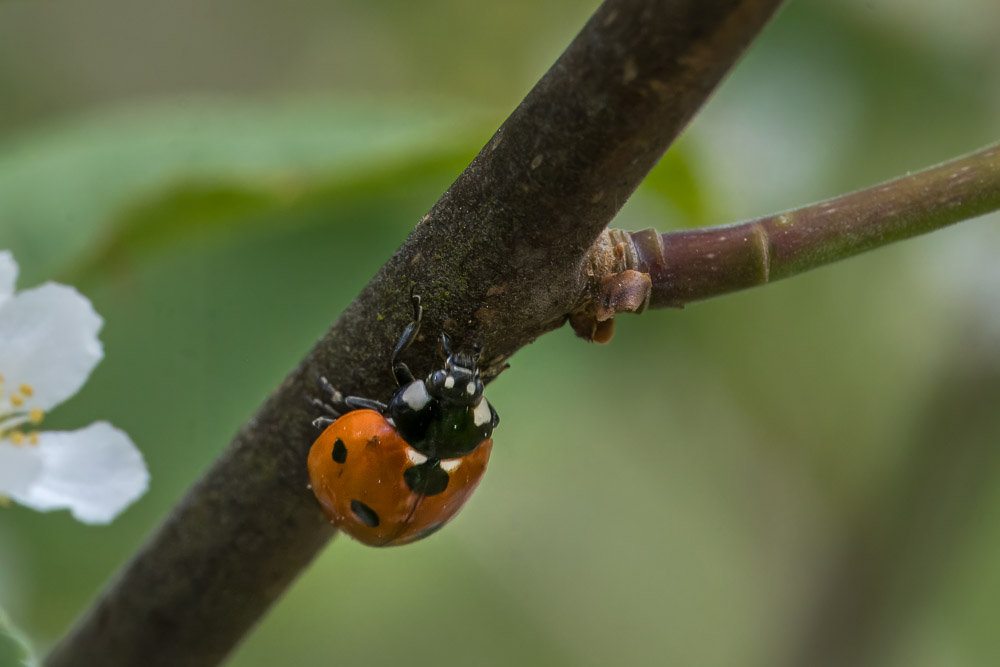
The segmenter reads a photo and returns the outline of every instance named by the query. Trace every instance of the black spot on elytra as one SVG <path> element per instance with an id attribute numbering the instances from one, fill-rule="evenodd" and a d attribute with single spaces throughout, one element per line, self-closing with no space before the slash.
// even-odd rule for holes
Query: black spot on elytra
<path id="1" fill-rule="evenodd" d="M 352 500 L 350 504 L 351 510 L 358 520 L 367 526 L 372 527 L 377 527 L 380 522 L 379 517 L 375 511 L 364 503 L 358 500 Z"/>
<path id="2" fill-rule="evenodd" d="M 337 438 L 332 451 L 332 457 L 335 462 L 341 464 L 345 463 L 347 456 L 347 449 L 343 442 L 340 438 Z"/>
<path id="3" fill-rule="evenodd" d="M 441 493 L 447 488 L 449 481 L 449 474 L 441 468 L 438 460 L 429 460 L 409 468 L 404 473 L 404 479 L 411 491 L 426 496 L 431 496 Z"/>

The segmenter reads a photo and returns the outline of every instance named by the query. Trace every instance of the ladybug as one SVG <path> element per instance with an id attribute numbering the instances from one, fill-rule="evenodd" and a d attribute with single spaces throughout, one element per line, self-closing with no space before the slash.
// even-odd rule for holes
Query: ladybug
<path id="1" fill-rule="evenodd" d="M 372 399 L 342 395 L 323 377 L 317 378 L 328 400 L 313 398 L 309 401 L 327 414 L 312 422 L 324 430 L 309 450 L 308 465 L 311 487 L 329 520 L 356 540 L 372 546 L 405 545 L 433 534 L 458 513 L 482 479 L 492 448 L 491 436 L 500 419 L 484 395 L 478 365 L 482 347 L 476 344 L 471 355 L 452 353 L 449 337 L 442 332 L 441 345 L 445 368 L 433 371 L 425 380 L 417 379 L 400 358 L 420 331 L 422 313 L 419 295 L 410 294 L 415 316 L 401 336 L 392 355 L 391 366 L 398 388 L 387 405 Z"/>

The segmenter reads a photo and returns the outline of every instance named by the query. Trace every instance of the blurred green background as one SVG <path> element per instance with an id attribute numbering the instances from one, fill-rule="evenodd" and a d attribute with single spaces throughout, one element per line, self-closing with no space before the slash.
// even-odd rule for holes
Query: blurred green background
<path id="1" fill-rule="evenodd" d="M 473 501 L 445 532 L 404 549 L 374 550 L 337 538 L 231 657 L 232 666 L 394 665 L 987 665 L 1000 653 L 995 614 L 1000 580 L 1000 237 L 992 216 L 774 285 L 674 311 L 622 318 L 610 346 L 586 345 L 565 328 L 524 349 L 489 392 L 503 419 L 489 472 Z M 22 267 L 20 288 L 55 279 L 78 286 L 103 316 L 106 357 L 82 392 L 45 421 L 48 428 L 76 428 L 103 417 L 128 431 L 146 456 L 153 477 L 150 492 L 109 527 L 83 527 L 64 514 L 0 509 L 0 605 L 42 650 L 61 634 L 401 241 L 597 7 L 595 0 L 265 2 L 225 0 L 47 2 L 6 0 L 0 4 L 0 245 L 13 250 Z M 995 140 L 1000 132 L 1000 7 L 993 1 L 798 0 L 780 14 L 615 222 L 618 227 L 667 229 L 734 221 L 832 196 L 941 161 Z"/>

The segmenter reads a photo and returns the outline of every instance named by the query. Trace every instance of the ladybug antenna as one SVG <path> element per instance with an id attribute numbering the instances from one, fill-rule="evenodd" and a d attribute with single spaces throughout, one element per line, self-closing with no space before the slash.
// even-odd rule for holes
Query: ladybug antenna
<path id="1" fill-rule="evenodd" d="M 446 369 L 450 372 L 452 368 L 452 358 L 453 354 L 450 346 L 451 341 L 449 336 L 442 330 L 440 342 L 440 345 L 442 357 L 444 357 Z"/>

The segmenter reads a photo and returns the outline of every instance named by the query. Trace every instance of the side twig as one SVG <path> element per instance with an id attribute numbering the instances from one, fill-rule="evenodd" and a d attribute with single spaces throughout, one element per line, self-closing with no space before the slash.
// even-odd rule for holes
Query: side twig
<path id="1" fill-rule="evenodd" d="M 1000 145 L 994 145 L 942 164 L 869 188 L 796 209 L 741 223 L 660 234 L 652 229 L 635 232 L 608 229 L 594 246 L 585 273 L 589 283 L 589 294 L 571 321 L 578 335 L 601 342 L 610 337 L 612 317 L 618 312 L 640 312 L 646 308 L 674 307 L 778 280 L 873 249 L 1000 209 Z"/>

